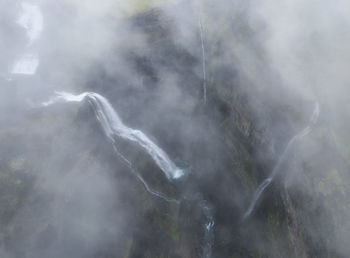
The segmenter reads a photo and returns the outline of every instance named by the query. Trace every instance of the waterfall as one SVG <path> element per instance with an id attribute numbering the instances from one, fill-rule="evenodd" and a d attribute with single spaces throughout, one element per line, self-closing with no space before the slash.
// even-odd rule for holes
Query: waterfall
<path id="1" fill-rule="evenodd" d="M 302 138 L 311 132 L 313 126 L 314 126 L 318 119 L 320 111 L 319 104 L 320 103 L 316 103 L 315 106 L 314 110 L 311 116 L 309 121 L 309 125 L 304 129 L 293 137 L 292 138 L 288 143 L 286 147 L 272 171 L 269 177 L 262 182 L 258 187 L 255 192 L 253 196 L 249 206 L 247 210 L 244 214 L 242 220 L 244 220 L 250 216 L 253 211 L 255 207 L 257 202 L 264 191 L 271 183 L 274 179 L 277 174 L 280 170 L 281 165 L 283 164 L 290 151 L 291 148 L 297 140 Z"/>
<path id="2" fill-rule="evenodd" d="M 212 254 L 212 247 L 214 240 L 214 233 L 213 229 L 215 224 L 213 216 L 213 212 L 212 208 L 208 202 L 204 200 L 200 202 L 200 207 L 202 208 L 205 219 L 205 221 L 203 225 L 204 234 L 202 248 L 202 257 L 205 258 L 210 258 Z"/>
<path id="3" fill-rule="evenodd" d="M 127 158 L 119 152 L 114 143 L 113 146 L 115 152 L 118 156 L 128 167 L 132 173 L 143 185 L 147 192 L 154 196 L 155 196 L 168 202 L 179 204 L 180 202 L 179 200 L 173 199 L 168 197 L 162 193 L 152 189 L 149 186 L 142 176 L 137 173 L 132 164 Z"/>
<path id="4" fill-rule="evenodd" d="M 201 6 L 199 11 L 198 18 L 199 34 L 201 43 L 202 57 L 202 66 L 203 84 L 202 83 L 203 91 L 203 100 L 204 104 L 206 104 L 207 98 L 207 90 L 206 67 L 206 55 L 204 37 L 204 33 L 202 21 L 202 17 Z"/>
<path id="5" fill-rule="evenodd" d="M 201 15 L 200 13 L 199 18 L 199 23 L 200 33 L 202 52 L 202 64 L 203 82 L 203 100 L 205 104 L 207 100 L 207 93 L 206 76 L 206 55 L 204 41 L 203 29 Z"/>
<path id="6" fill-rule="evenodd" d="M 105 134 L 113 146 L 114 151 L 121 160 L 130 170 L 133 175 L 141 182 L 148 193 L 171 203 L 180 204 L 180 200 L 170 198 L 160 192 L 153 190 L 147 183 L 142 176 L 138 174 L 130 161 L 118 150 L 116 140 L 119 137 L 138 143 L 142 148 L 146 150 L 169 180 L 178 179 L 184 175 L 184 171 L 175 165 L 164 151 L 154 143 L 142 132 L 138 130 L 132 129 L 124 125 L 117 113 L 107 99 L 97 93 L 87 92 L 77 95 L 65 92 L 56 92 L 56 95 L 47 101 L 42 103 L 41 106 L 49 106 L 61 102 L 80 102 L 86 99 L 93 109 L 97 119 L 99 122 Z M 210 258 L 212 253 L 212 247 L 214 239 L 214 221 L 212 207 L 207 201 L 202 200 L 199 204 L 203 212 L 205 220 L 203 224 L 203 231 L 204 233 L 202 247 L 202 258 Z"/>
<path id="7" fill-rule="evenodd" d="M 65 92 L 56 92 L 56 96 L 52 98 L 47 102 L 42 103 L 43 106 L 47 106 L 61 101 L 68 102 L 80 102 L 86 98 L 93 108 L 95 112 L 96 116 L 109 140 L 114 144 L 117 137 L 119 137 L 136 143 L 144 149 L 151 157 L 169 180 L 179 179 L 185 174 L 184 170 L 177 167 L 164 151 L 153 142 L 141 131 L 130 128 L 124 125 L 120 118 L 107 99 L 96 93 L 90 92 L 83 93 L 79 95 L 75 95 Z"/>
<path id="8" fill-rule="evenodd" d="M 148 152 L 155 162 L 164 173 L 169 180 L 178 179 L 184 175 L 184 171 L 175 165 L 164 151 L 149 139 L 143 132 L 129 128 L 123 124 L 120 118 L 107 99 L 96 93 L 90 92 L 83 93 L 79 95 L 75 95 L 65 92 L 56 92 L 56 95 L 47 102 L 42 103 L 42 106 L 48 106 L 58 102 L 80 102 L 86 99 L 92 107 L 99 122 L 103 129 L 103 130 L 107 137 L 113 145 L 114 150 L 118 156 L 129 168 L 132 172 L 144 186 L 149 193 L 166 201 L 170 202 L 179 203 L 179 201 L 168 197 L 161 193 L 151 189 L 144 179 L 137 173 L 130 161 L 121 154 L 117 147 L 116 142 L 117 137 L 123 138 L 137 143 Z"/>

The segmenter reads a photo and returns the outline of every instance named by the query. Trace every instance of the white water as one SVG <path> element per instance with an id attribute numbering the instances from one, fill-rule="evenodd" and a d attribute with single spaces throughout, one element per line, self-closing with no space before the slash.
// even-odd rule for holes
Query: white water
<path id="1" fill-rule="evenodd" d="M 207 98 L 207 94 L 206 77 L 206 56 L 204 40 L 204 35 L 202 22 L 201 11 L 199 14 L 199 19 L 198 17 L 200 36 L 202 52 L 202 64 L 203 82 L 203 100 L 206 105 Z"/>
<path id="2" fill-rule="evenodd" d="M 115 145 L 116 144 L 113 144 L 114 150 L 116 153 L 121 159 L 129 168 L 134 176 L 142 183 L 148 193 L 164 200 L 168 202 L 172 202 L 178 204 L 180 203 L 180 201 L 175 199 L 170 198 L 165 195 L 162 193 L 154 190 L 150 188 L 148 184 L 146 182 L 143 177 L 138 174 L 132 165 L 132 163 L 123 155 L 119 152 Z"/>
<path id="3" fill-rule="evenodd" d="M 180 204 L 180 200 L 173 199 L 168 197 L 162 193 L 151 189 L 144 179 L 137 172 L 130 161 L 125 156 L 121 154 L 117 147 L 115 137 L 119 137 L 136 142 L 147 151 L 160 168 L 161 168 L 169 180 L 175 179 L 184 175 L 183 171 L 175 166 L 173 162 L 169 158 L 166 153 L 155 144 L 144 134 L 141 131 L 132 129 L 125 126 L 107 99 L 96 93 L 86 92 L 78 95 L 74 95 L 66 92 L 56 92 L 56 96 L 52 97 L 49 101 L 42 103 L 42 106 L 48 106 L 60 102 L 82 102 L 85 98 L 89 102 L 93 109 L 97 118 L 101 125 L 106 135 L 113 145 L 114 151 L 118 156 L 129 168 L 132 173 L 143 185 L 147 191 L 149 193 L 168 202 Z M 214 240 L 214 220 L 211 206 L 205 201 L 201 201 L 200 203 L 205 219 L 203 226 L 204 234 L 202 248 L 202 258 L 210 258 L 212 254 L 212 247 Z"/>
<path id="4" fill-rule="evenodd" d="M 204 224 L 204 235 L 202 247 L 202 257 L 205 258 L 210 258 L 212 254 L 212 247 L 214 240 L 214 227 L 215 223 L 214 221 L 212 208 L 210 206 L 206 201 L 201 201 L 200 206 L 202 208 L 206 221 Z"/>
<path id="5" fill-rule="evenodd" d="M 43 29 L 43 16 L 40 7 L 34 4 L 26 2 L 21 2 L 21 12 L 20 16 L 17 21 L 18 24 L 25 29 L 28 39 L 27 47 L 23 56 L 18 59 L 12 67 L 10 71 L 11 74 L 34 75 L 36 72 L 39 65 L 39 61 L 38 54 L 30 48 L 33 43 L 38 39 Z"/>
<path id="6" fill-rule="evenodd" d="M 297 140 L 302 138 L 311 132 L 312 128 L 312 126 L 314 126 L 318 119 L 320 111 L 319 104 L 317 103 L 316 102 L 314 110 L 310 119 L 309 124 L 306 128 L 293 137 L 288 143 L 285 149 L 274 168 L 270 176 L 261 183 L 256 190 L 254 194 L 250 204 L 247 210 L 244 214 L 242 219 L 244 220 L 250 216 L 256 206 L 256 204 L 260 197 L 264 191 L 271 183 L 272 182 L 279 171 L 281 166 L 285 160 L 291 148 Z"/>
<path id="7" fill-rule="evenodd" d="M 66 102 L 80 102 L 86 98 L 92 106 L 94 108 L 96 116 L 105 132 L 106 136 L 110 139 L 112 143 L 115 143 L 116 136 L 122 138 L 135 142 L 145 149 L 169 180 L 178 179 L 184 175 L 184 171 L 175 165 L 164 151 L 148 138 L 142 131 L 133 129 L 125 126 L 107 99 L 96 93 L 90 92 L 83 93 L 79 95 L 75 95 L 65 92 L 56 92 L 56 96 L 52 98 L 47 102 L 43 103 L 44 107 L 61 101 Z"/>

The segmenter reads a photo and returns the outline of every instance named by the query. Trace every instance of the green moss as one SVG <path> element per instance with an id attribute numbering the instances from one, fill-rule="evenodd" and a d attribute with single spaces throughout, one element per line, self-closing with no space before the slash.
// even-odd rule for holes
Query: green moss
<path id="1" fill-rule="evenodd" d="M 317 185 L 317 187 L 318 191 L 322 193 L 323 195 L 327 196 L 333 193 L 338 192 L 342 193 L 345 197 L 345 186 L 341 178 L 339 173 L 337 169 L 333 169 L 327 173 L 325 177 L 320 180 Z"/>
<path id="2" fill-rule="evenodd" d="M 253 258 L 260 258 L 261 256 L 256 252 L 253 251 L 249 253 L 250 257 Z"/>
<path id="3" fill-rule="evenodd" d="M 133 243 L 133 239 L 134 238 L 131 237 L 127 238 L 126 248 L 126 251 L 124 257 L 125 258 L 129 258 L 130 256 L 131 250 Z"/>
<path id="4" fill-rule="evenodd" d="M 280 220 L 278 216 L 278 215 L 271 213 L 269 213 L 267 217 L 267 220 L 270 226 L 271 225 L 275 230 L 278 229 L 280 226 Z"/>
<path id="5" fill-rule="evenodd" d="M 133 15 L 142 12 L 144 12 L 155 6 L 166 3 L 174 3 L 178 1 L 176 0 L 131 0 L 123 2 L 122 2 L 117 6 L 128 15 Z"/>
<path id="6" fill-rule="evenodd" d="M 166 234 L 171 237 L 174 241 L 179 241 L 179 235 L 180 237 L 178 222 L 179 219 L 177 215 L 166 213 L 165 215 L 164 213 L 163 219 L 160 223 L 160 226 L 165 233 Z"/>
<path id="7" fill-rule="evenodd" d="M 339 130 L 332 130 L 331 133 L 333 139 L 337 147 L 337 149 L 345 160 L 350 164 L 350 138 L 348 134 L 348 132 L 342 132 Z"/>
<path id="8" fill-rule="evenodd" d="M 5 227 L 7 224 L 13 217 L 19 208 L 26 197 L 29 190 L 31 186 L 31 181 L 27 174 L 24 171 L 29 169 L 26 166 L 26 160 L 22 157 L 18 157 L 9 162 L 8 166 L 5 169 L 4 166 L 0 172 L 0 227 Z"/>
<path id="9" fill-rule="evenodd" d="M 178 241 L 179 240 L 179 236 L 178 225 L 172 225 L 167 232 L 169 236 L 171 236 L 174 241 Z"/>
<path id="10" fill-rule="evenodd" d="M 10 162 L 9 166 L 11 170 L 16 172 L 21 170 L 24 169 L 26 161 L 25 158 L 21 157 L 18 157 L 14 159 Z"/>
<path id="11" fill-rule="evenodd" d="M 167 255 L 161 254 L 161 255 L 156 258 L 169 258 L 169 256 Z"/>

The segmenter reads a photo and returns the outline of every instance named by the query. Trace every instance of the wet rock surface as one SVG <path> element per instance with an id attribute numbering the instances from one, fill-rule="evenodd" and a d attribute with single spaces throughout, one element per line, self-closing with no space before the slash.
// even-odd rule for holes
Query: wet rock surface
<path id="1" fill-rule="evenodd" d="M 349 210 L 347 172 L 349 168 L 348 148 L 344 140 L 348 137 L 343 126 L 336 128 L 329 125 L 327 116 L 321 116 L 312 133 L 293 146 L 277 177 L 263 193 L 250 217 L 242 221 L 242 216 L 259 184 L 268 177 L 290 139 L 308 124 L 308 117 L 299 110 L 309 102 L 289 94 L 285 101 L 276 101 L 258 94 L 260 88 L 248 81 L 242 73 L 238 58 L 228 53 L 232 58 L 223 59 L 219 49 L 225 38 L 207 38 L 208 50 L 208 88 L 207 103 L 203 105 L 200 49 L 194 50 L 183 45 L 176 35 L 176 24 L 159 9 L 153 9 L 128 17 L 129 22 L 146 40 L 142 48 L 125 47 L 122 55 L 112 48 L 105 54 L 109 59 L 90 65 L 76 81 L 80 91 L 95 91 L 106 97 L 128 126 L 142 130 L 169 155 L 177 166 L 187 168 L 190 174 L 182 181 L 169 182 L 152 158 L 134 143 L 120 140 L 117 145 L 133 164 L 136 170 L 153 188 L 173 198 L 180 200 L 179 204 L 167 202 L 148 193 L 114 151 L 87 101 L 76 104 L 67 104 L 34 109 L 18 108 L 14 103 L 20 100 L 23 92 L 21 85 L 39 82 L 38 77 L 56 67 L 44 66 L 51 54 L 47 52 L 42 54 L 42 64 L 34 78 L 18 78 L 10 82 L 2 78 L 0 83 L 11 89 L 14 104 L 0 96 L 8 112 L 0 121 L 9 121 L 10 114 L 21 114 L 6 124 L 0 126 L 1 153 L 0 164 L 0 257 L 75 257 L 95 258 L 131 257 L 208 257 L 202 252 L 210 252 L 211 257 L 343 257 L 350 225 L 347 221 Z M 233 33 L 241 40 L 249 38 L 254 48 L 254 34 L 243 20 Z M 112 67 L 121 58 L 132 69 L 133 77 Z M 225 26 L 238 26 L 234 19 Z M 256 109 L 259 105 L 265 106 L 264 112 Z M 205 225 L 210 226 L 211 233 L 207 234 Z M 196 38 L 199 47 L 200 39 L 198 34 Z M 47 75 L 47 82 L 53 78 Z M 205 248 L 210 240 L 210 248 Z"/>

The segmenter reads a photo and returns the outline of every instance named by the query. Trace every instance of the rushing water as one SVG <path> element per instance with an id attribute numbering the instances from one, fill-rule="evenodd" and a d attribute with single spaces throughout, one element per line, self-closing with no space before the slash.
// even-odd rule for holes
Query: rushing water
<path id="1" fill-rule="evenodd" d="M 199 19 L 198 17 L 199 26 L 200 38 L 201 42 L 202 56 L 202 64 L 203 82 L 203 100 L 205 104 L 207 100 L 207 95 L 206 76 L 206 56 L 204 40 L 204 34 L 202 22 L 202 17 L 200 12 L 199 15 Z"/>
<path id="2" fill-rule="evenodd" d="M 93 108 L 98 119 L 106 135 L 110 140 L 111 142 L 115 144 L 115 139 L 119 137 L 135 142 L 144 149 L 145 149 L 169 180 L 179 179 L 185 174 L 183 169 L 178 168 L 163 150 L 153 142 L 141 131 L 130 128 L 124 125 L 117 113 L 107 99 L 96 93 L 90 92 L 83 93 L 79 95 L 75 95 L 65 92 L 57 92 L 55 97 L 51 98 L 48 102 L 43 103 L 44 107 L 54 103 L 62 101 L 67 102 L 80 102 L 86 98 Z"/>
<path id="3" fill-rule="evenodd" d="M 255 192 L 253 196 L 250 204 L 247 210 L 244 214 L 243 216 L 243 220 L 250 216 L 256 206 L 256 204 L 260 197 L 264 191 L 271 183 L 274 179 L 276 175 L 280 170 L 281 166 L 285 160 L 289 153 L 291 148 L 297 140 L 302 138 L 311 132 L 313 126 L 314 126 L 318 119 L 320 111 L 319 104 L 317 103 L 316 102 L 314 110 L 310 119 L 309 124 L 306 128 L 293 137 L 288 143 L 286 147 L 272 171 L 270 176 L 263 181 L 258 187 Z"/>
<path id="4" fill-rule="evenodd" d="M 202 257 L 205 258 L 210 258 L 212 255 L 212 248 L 214 240 L 214 226 L 215 224 L 213 216 L 213 210 L 210 204 L 206 201 L 201 201 L 200 206 L 202 208 L 205 219 L 205 221 L 203 225 L 204 234 L 202 248 Z"/>
<path id="5" fill-rule="evenodd" d="M 66 92 L 56 92 L 56 95 L 46 102 L 42 103 L 42 106 L 48 106 L 60 102 L 80 102 L 86 99 L 92 107 L 99 122 L 103 129 L 105 134 L 112 144 L 115 152 L 118 156 L 128 167 L 132 173 L 143 185 L 150 194 L 171 203 L 179 204 L 180 200 L 173 199 L 168 197 L 162 193 L 151 189 L 142 176 L 137 173 L 132 164 L 119 150 L 117 147 L 116 140 L 119 137 L 138 143 L 142 148 L 146 150 L 169 180 L 177 179 L 184 176 L 184 171 L 175 165 L 164 151 L 154 143 L 142 132 L 138 130 L 132 129 L 124 125 L 117 113 L 107 99 L 96 93 L 90 92 L 86 92 L 78 95 L 74 95 Z M 202 256 L 204 258 L 210 258 L 212 253 L 212 247 L 214 239 L 214 224 L 213 211 L 211 205 L 207 202 L 203 200 L 199 202 L 205 219 L 203 226 Z"/>

